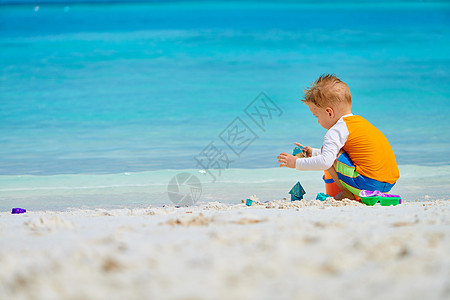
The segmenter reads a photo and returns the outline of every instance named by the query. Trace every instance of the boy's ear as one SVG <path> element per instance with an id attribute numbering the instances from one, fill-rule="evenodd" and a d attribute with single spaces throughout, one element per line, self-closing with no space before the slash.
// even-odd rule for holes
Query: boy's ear
<path id="1" fill-rule="evenodd" d="M 333 108 L 329 107 L 326 107 L 325 110 L 330 118 L 334 118 L 334 114 L 335 116 Z"/>

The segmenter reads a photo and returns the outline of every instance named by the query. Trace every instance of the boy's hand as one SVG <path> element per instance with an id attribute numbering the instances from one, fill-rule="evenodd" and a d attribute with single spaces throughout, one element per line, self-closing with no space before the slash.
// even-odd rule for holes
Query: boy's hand
<path id="1" fill-rule="evenodd" d="M 299 146 L 304 147 L 304 151 L 306 154 L 306 156 L 307 158 L 312 156 L 312 148 L 310 146 L 306 146 L 306 147 L 299 143 L 294 143 L 295 145 L 301 147 Z"/>
<path id="2" fill-rule="evenodd" d="M 291 155 L 287 153 L 282 153 L 276 158 L 278 159 L 278 163 L 280 163 L 280 167 L 284 167 L 295 168 L 295 164 L 296 160 L 298 157 Z"/>

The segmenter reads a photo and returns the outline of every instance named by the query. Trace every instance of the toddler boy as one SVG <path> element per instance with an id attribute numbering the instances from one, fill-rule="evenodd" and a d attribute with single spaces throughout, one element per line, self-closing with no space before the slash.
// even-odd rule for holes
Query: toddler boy
<path id="1" fill-rule="evenodd" d="M 322 149 L 315 149 L 308 146 L 304 149 L 308 158 L 300 158 L 283 152 L 277 157 L 280 167 L 284 166 L 301 170 L 327 170 L 342 191 L 334 198 L 338 200 L 346 198 L 353 199 L 362 190 L 389 192 L 400 176 L 394 153 L 386 137 L 375 127 L 362 117 L 351 114 L 351 94 L 348 86 L 334 75 L 321 75 L 310 88 L 306 89 L 302 102 L 306 104 L 321 126 L 328 130 L 324 138 Z M 302 144 L 294 143 L 298 146 Z"/>

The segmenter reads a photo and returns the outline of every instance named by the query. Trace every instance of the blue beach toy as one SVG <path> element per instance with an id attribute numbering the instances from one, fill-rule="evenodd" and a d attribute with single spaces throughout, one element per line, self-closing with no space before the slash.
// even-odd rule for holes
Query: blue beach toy
<path id="1" fill-rule="evenodd" d="M 332 196 L 329 195 L 324 193 L 318 193 L 317 197 L 316 195 L 316 200 L 324 201 L 328 198 Z"/>
<path id="2" fill-rule="evenodd" d="M 258 204 L 261 204 L 260 200 L 255 196 L 257 195 L 253 195 L 251 196 L 245 200 L 245 203 L 242 199 L 242 202 L 244 202 L 246 206 L 250 206 Z"/>
<path id="3" fill-rule="evenodd" d="M 251 206 L 252 205 L 254 201 L 250 199 L 246 199 L 246 203 L 244 203 L 248 206 Z"/>
<path id="4" fill-rule="evenodd" d="M 297 182 L 294 186 L 290 191 L 289 194 L 291 194 L 291 201 L 301 200 L 303 199 L 303 195 L 306 194 L 306 193 L 301 184 L 299 183 L 301 182 Z"/>
<path id="5" fill-rule="evenodd" d="M 302 158 L 306 158 L 306 153 L 304 151 L 305 148 L 302 146 L 296 146 L 293 151 L 293 154 L 292 155 Z"/>

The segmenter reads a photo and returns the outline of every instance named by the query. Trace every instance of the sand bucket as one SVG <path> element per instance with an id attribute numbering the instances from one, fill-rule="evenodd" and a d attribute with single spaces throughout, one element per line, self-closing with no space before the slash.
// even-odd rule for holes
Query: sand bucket
<path id="1" fill-rule="evenodd" d="M 340 189 L 337 184 L 336 184 L 327 170 L 325 170 L 324 173 L 323 179 L 325 183 L 326 194 L 327 194 L 332 197 L 336 196 L 337 194 L 341 192 Z"/>
<path id="2" fill-rule="evenodd" d="M 327 194 L 332 197 L 336 196 L 337 194 L 341 192 L 341 191 L 338 185 L 336 184 L 327 170 L 324 170 L 324 174 L 323 179 L 325 183 L 326 194 Z M 357 194 L 355 197 L 357 201 L 361 201 Z"/>

